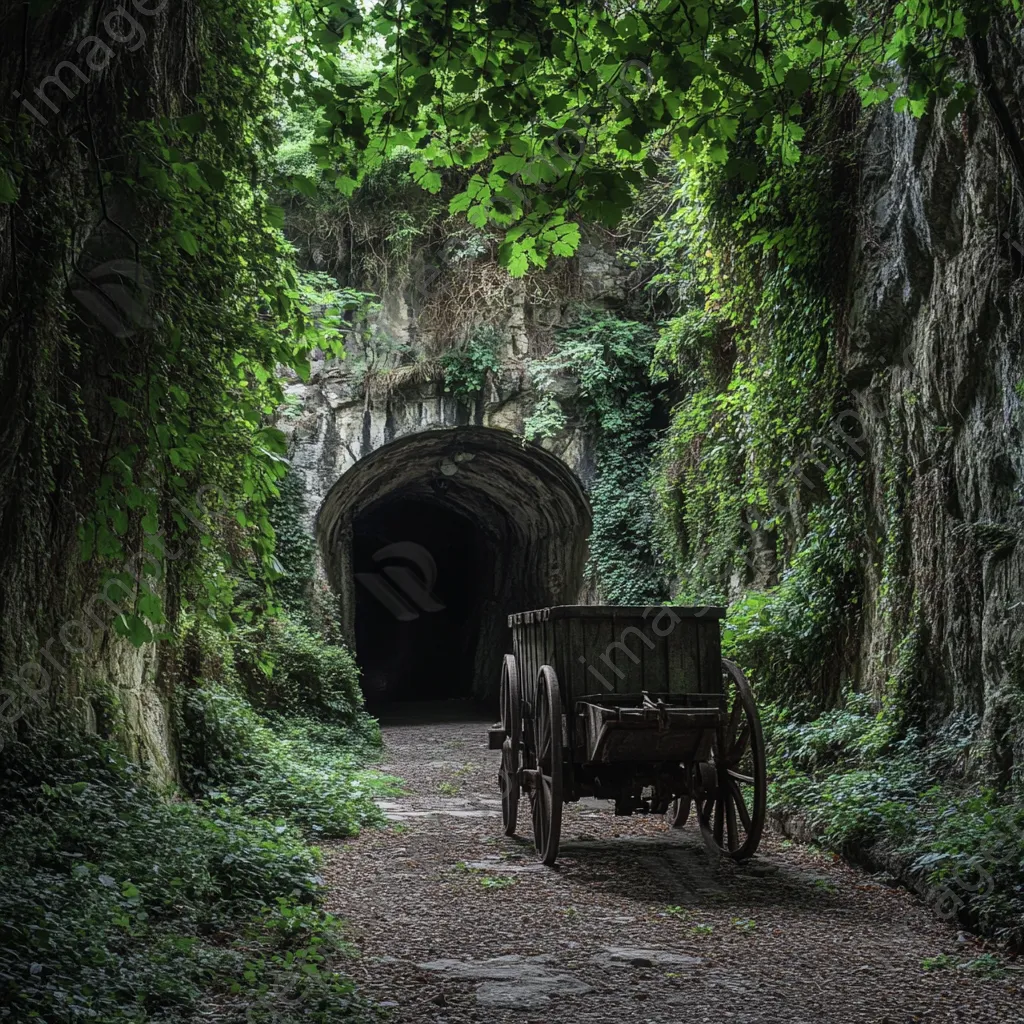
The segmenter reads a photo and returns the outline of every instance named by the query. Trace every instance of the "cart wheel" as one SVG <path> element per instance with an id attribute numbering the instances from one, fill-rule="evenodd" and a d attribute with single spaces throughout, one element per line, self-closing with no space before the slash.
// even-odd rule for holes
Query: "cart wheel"
<path id="1" fill-rule="evenodd" d="M 712 750 L 711 770 L 701 773 L 705 779 L 697 796 L 697 819 L 706 841 L 737 861 L 749 859 L 756 851 L 762 834 L 766 812 L 767 788 L 764 745 L 760 721 L 749 684 L 739 668 L 731 661 L 722 659 L 729 718 Z"/>
<path id="2" fill-rule="evenodd" d="M 502 667 L 500 694 L 501 720 L 506 736 L 502 748 L 501 767 L 499 773 L 499 789 L 501 794 L 504 835 L 511 836 L 515 834 L 520 792 L 519 778 L 521 731 L 521 702 L 516 661 L 513 655 L 506 655 Z"/>
<path id="3" fill-rule="evenodd" d="M 540 670 L 536 693 L 533 735 L 536 746 L 537 768 L 531 790 L 533 828 L 536 849 L 545 865 L 553 865 L 557 857 L 560 839 L 563 793 L 562 709 L 560 691 L 555 671 L 545 664 Z"/>
<path id="4" fill-rule="evenodd" d="M 676 799 L 671 803 L 665 816 L 666 823 L 672 828 L 677 829 L 682 828 L 686 823 L 690 814 L 693 799 L 689 796 L 684 796 Z"/>

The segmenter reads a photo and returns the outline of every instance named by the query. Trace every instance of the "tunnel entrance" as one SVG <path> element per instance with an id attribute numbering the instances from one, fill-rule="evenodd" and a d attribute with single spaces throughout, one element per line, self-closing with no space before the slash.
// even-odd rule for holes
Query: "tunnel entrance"
<path id="1" fill-rule="evenodd" d="M 355 579 L 355 645 L 363 673 L 363 688 L 369 705 L 385 700 L 413 700 L 467 698 L 472 696 L 474 664 L 482 605 L 493 588 L 486 540 L 472 520 L 438 502 L 402 497 L 392 500 L 385 498 L 359 515 L 353 523 L 353 567 Z"/>
<path id="2" fill-rule="evenodd" d="M 553 455 L 503 430 L 469 426 L 425 431 L 389 443 L 357 462 L 332 488 L 318 514 L 316 528 L 321 557 L 340 608 L 343 628 L 360 662 L 368 702 L 436 700 L 465 697 L 496 704 L 502 655 L 508 648 L 507 615 L 526 609 L 577 601 L 591 522 L 586 495 L 572 470 Z"/>

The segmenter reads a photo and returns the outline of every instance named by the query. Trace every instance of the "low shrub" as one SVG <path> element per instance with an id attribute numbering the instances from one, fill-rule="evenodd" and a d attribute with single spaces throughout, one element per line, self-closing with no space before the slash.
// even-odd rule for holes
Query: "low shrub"
<path id="1" fill-rule="evenodd" d="M 208 675 L 231 682 L 237 679 L 252 706 L 264 714 L 305 715 L 338 723 L 367 741 L 380 742 L 376 724 L 364 714 L 359 669 L 350 651 L 342 645 L 329 642 L 320 631 L 308 626 L 300 613 L 282 612 L 277 618 L 264 620 L 258 627 L 241 626 L 224 640 L 203 634 L 202 643 L 208 647 L 222 645 L 224 666 Z"/>
<path id="2" fill-rule="evenodd" d="M 349 734 L 342 728 L 307 718 L 281 718 L 273 729 L 240 695 L 221 683 L 204 683 L 190 691 L 182 700 L 181 761 L 186 786 L 194 796 L 213 801 L 226 800 L 253 816 L 284 820 L 315 836 L 325 838 L 354 835 L 362 824 L 382 820 L 371 796 L 393 784 L 358 767 L 357 749 L 344 744 Z"/>
<path id="3" fill-rule="evenodd" d="M 1000 792 L 971 781 L 964 771 L 964 754 L 971 733 L 965 724 L 928 739 L 912 731 L 900 738 L 887 711 L 875 711 L 873 702 L 864 695 L 850 694 L 843 706 L 803 722 L 790 712 L 769 704 L 763 714 L 771 783 L 769 805 L 778 814 L 799 813 L 822 844 L 842 853 L 889 864 L 946 918 L 955 918 L 983 933 L 1020 948 L 1024 943 L 1024 794 L 1012 790 Z"/>
<path id="4" fill-rule="evenodd" d="M 327 954 L 342 950 L 337 923 L 318 908 L 318 852 L 306 846 L 298 829 L 286 822 L 261 820 L 229 800 L 198 802 L 170 800 L 147 785 L 143 770 L 97 738 L 72 738 L 29 746 L 17 744 L 4 750 L 0 790 L 0 1020 L 40 1019 L 57 1024 L 83 1021 L 183 1023 L 216 1005 L 217 1019 L 227 1024 L 321 1022 L 354 1019 L 364 1013 L 350 982 L 327 967 Z"/>

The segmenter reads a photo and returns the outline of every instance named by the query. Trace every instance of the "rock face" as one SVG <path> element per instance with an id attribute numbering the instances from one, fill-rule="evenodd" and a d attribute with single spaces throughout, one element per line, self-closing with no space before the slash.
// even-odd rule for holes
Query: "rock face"
<path id="1" fill-rule="evenodd" d="M 853 400 L 838 426 L 867 471 L 870 551 L 853 672 L 862 687 L 880 691 L 889 680 L 926 698 L 938 718 L 951 713 L 981 724 L 986 758 L 1006 771 L 1024 752 L 994 741 L 1023 710 L 1024 668 L 1024 431 L 1021 409 L 1024 248 L 1021 191 L 995 121 L 979 100 L 970 116 L 948 125 L 940 116 L 919 121 L 884 110 L 873 119 L 864 147 L 847 321 L 840 340 L 840 364 Z M 428 360 L 393 372 L 384 386 L 365 388 L 347 365 L 315 365 L 310 383 L 289 386 L 296 405 L 280 421 L 291 437 L 293 465 L 303 478 L 310 526 L 318 535 L 325 571 L 341 601 L 344 629 L 357 641 L 358 576 L 381 572 L 371 550 L 357 551 L 363 513 L 415 500 L 425 522 L 427 504 L 448 509 L 474 555 L 456 574 L 467 597 L 457 612 L 500 650 L 504 612 L 574 597 L 588 520 L 581 492 L 593 479 L 590 438 L 573 423 L 550 452 L 568 471 L 560 476 L 537 450 L 520 446 L 521 459 L 508 447 L 493 468 L 496 490 L 461 486 L 486 463 L 469 461 L 492 430 L 497 447 L 519 432 L 536 404 L 529 383 L 530 348 L 523 304 L 509 323 L 502 365 L 470 406 L 444 393 L 440 367 Z M 575 295 L 614 306 L 623 295 L 623 271 L 603 249 L 589 243 L 581 253 Z M 479 697 L 494 693 L 495 661 L 465 651 L 466 633 L 455 644 L 456 673 Z M 1024 89 L 1011 54 L 995 54 L 995 72 L 1016 123 L 1024 126 Z M 392 295 L 382 303 L 393 334 L 415 341 L 418 329 L 408 301 Z M 380 549 L 407 539 L 396 522 L 374 540 Z M 451 644 L 456 633 L 432 633 L 424 620 L 417 640 Z M 541 551 L 529 566 L 519 561 L 524 537 Z M 366 672 L 371 695 L 391 665 Z M 400 447 L 417 434 L 431 437 L 423 447 Z M 541 483 L 543 466 L 561 482 Z"/>
<path id="2" fill-rule="evenodd" d="M 82 39 L 116 39 L 115 29 L 102 27 L 106 8 L 98 2 L 42 7 L 12 32 L 9 19 L 24 14 L 6 5 L 0 48 L 0 100 L 5 124 L 19 121 L 24 83 L 43 83 L 41 91 L 65 75 L 37 118 L 5 143 L 5 165 L 39 184 L 0 206 L 0 303 L 6 311 L 0 346 L 1 431 L 0 480 L 0 753 L 10 738 L 32 739 L 32 728 L 58 707 L 73 721 L 117 739 L 132 756 L 150 765 L 163 782 L 175 781 L 176 761 L 169 696 L 159 685 L 155 644 L 138 650 L 112 629 L 124 603 L 116 589 L 111 600 L 101 589 L 95 564 L 82 562 L 78 530 L 94 505 L 103 445 L 121 444 L 108 424 L 112 376 L 134 374 L 120 341 L 146 322 L 154 291 L 137 261 L 165 225 L 142 210 L 130 187 L 111 181 L 96 189 L 95 156 L 114 163 L 141 158 L 132 128 L 179 112 L 198 86 L 200 37 L 198 20 L 160 15 L 165 5 L 150 5 L 135 37 L 103 68 L 83 56 Z M 66 131 L 87 105 L 98 148 L 91 153 L 65 147 Z M 111 301 L 110 281 L 126 281 L 125 266 L 134 266 L 132 287 L 116 284 L 117 299 Z"/>
<path id="3" fill-rule="evenodd" d="M 858 667 L 863 683 L 876 688 L 903 672 L 902 686 L 914 687 L 939 714 L 952 712 L 980 724 L 986 758 L 1003 772 L 1024 756 L 1024 732 L 1018 729 L 1017 751 L 995 740 L 1020 713 L 1024 696 L 1024 420 L 1022 409 L 1024 298 L 1024 235 L 1020 199 L 1024 187 L 1006 156 L 999 127 L 979 100 L 974 114 L 950 125 L 937 118 L 919 121 L 887 112 L 876 117 L 867 140 L 862 171 L 861 217 L 851 279 L 851 309 L 841 362 L 855 402 L 845 433 L 856 441 L 867 467 L 871 549 Z M 1024 125 L 1023 90 L 1019 66 L 1004 57 L 1002 90 L 1017 124 Z"/>
<path id="4" fill-rule="evenodd" d="M 339 603 L 343 632 L 359 651 L 368 698 L 434 696 L 496 698 L 509 613 L 579 599 L 591 516 L 585 490 L 593 475 L 592 438 L 572 417 L 560 435 L 541 446 L 523 441 L 524 428 L 538 401 L 530 382 L 525 308 L 516 307 L 514 321 L 501 336 L 500 369 L 487 374 L 483 388 L 467 402 L 445 392 L 442 366 L 423 349 L 413 346 L 413 358 L 367 376 L 364 352 L 338 364 L 314 363 L 309 383 L 293 379 L 278 425 L 289 436 L 292 467 L 302 478 L 307 523 L 316 536 L 323 573 Z M 598 305 L 621 297 L 624 269 L 610 256 L 591 244 L 579 263 L 582 284 L 575 290 Z M 410 341 L 418 332 L 402 295 L 384 297 L 377 333 Z M 543 311 L 557 320 L 562 309 Z"/>
<path id="5" fill-rule="evenodd" d="M 508 368 L 480 399 L 471 425 L 469 411 L 443 392 L 440 381 L 423 381 L 381 397 L 356 396 L 337 370 L 323 369 L 306 385 L 293 385 L 290 390 L 302 398 L 302 416 L 280 425 L 291 434 L 292 463 L 304 481 L 305 501 L 325 575 L 339 603 L 343 631 L 357 649 L 364 669 L 364 688 L 369 698 L 435 696 L 493 698 L 497 691 L 510 611 L 576 601 L 581 583 L 591 516 L 581 477 L 587 472 L 586 437 L 572 429 L 555 453 L 522 441 L 523 424 L 532 402 L 515 371 Z"/>
<path id="6" fill-rule="evenodd" d="M 382 393 L 368 392 L 346 365 L 315 364 L 308 385 L 295 379 L 287 388 L 297 411 L 286 410 L 278 419 L 278 425 L 290 438 L 291 464 L 303 479 L 307 510 L 311 528 L 325 497 L 338 480 L 361 459 L 403 437 L 427 431 L 472 425 L 520 435 L 536 401 L 527 378 L 528 360 L 510 360 L 499 374 L 493 376 L 472 409 L 445 393 L 440 369 L 436 369 L 433 379 L 413 378 L 410 383 L 390 387 Z M 593 475 L 586 432 L 570 426 L 562 438 L 545 446 L 587 483 Z"/>

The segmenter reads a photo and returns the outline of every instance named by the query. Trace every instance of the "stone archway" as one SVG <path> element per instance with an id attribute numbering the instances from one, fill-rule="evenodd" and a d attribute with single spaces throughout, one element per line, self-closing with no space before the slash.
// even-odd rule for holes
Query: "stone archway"
<path id="1" fill-rule="evenodd" d="M 328 493 L 317 516 L 316 535 L 329 581 L 339 599 L 344 630 L 355 645 L 363 670 L 368 700 L 468 697 L 493 701 L 497 693 L 501 657 L 507 646 L 507 614 L 525 609 L 575 601 L 579 593 L 591 520 L 588 501 L 576 474 L 560 459 L 508 432 L 492 428 L 467 426 L 423 431 L 383 445 L 343 474 Z"/>

